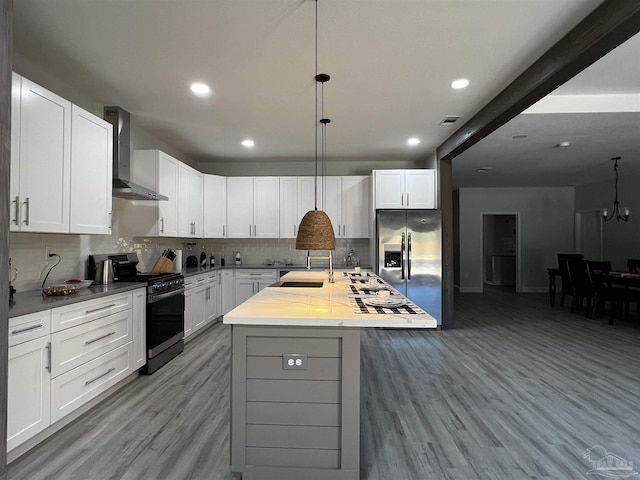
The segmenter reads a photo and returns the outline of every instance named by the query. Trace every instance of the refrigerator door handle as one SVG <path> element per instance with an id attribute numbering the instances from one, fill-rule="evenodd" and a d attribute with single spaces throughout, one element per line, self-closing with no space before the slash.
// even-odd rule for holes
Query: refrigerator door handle
<path id="1" fill-rule="evenodd" d="M 407 238 L 407 279 L 411 281 L 411 233 L 408 233 Z"/>
<path id="2" fill-rule="evenodd" d="M 403 231 L 402 235 L 401 244 L 401 279 L 404 280 L 405 278 L 405 234 Z"/>

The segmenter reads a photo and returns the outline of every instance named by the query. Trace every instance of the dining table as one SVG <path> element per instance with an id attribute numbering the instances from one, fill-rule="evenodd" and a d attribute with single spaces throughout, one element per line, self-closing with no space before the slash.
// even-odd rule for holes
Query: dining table
<path id="1" fill-rule="evenodd" d="M 547 270 L 549 278 L 549 286 L 548 290 L 549 294 L 550 304 L 552 307 L 555 305 L 556 285 L 556 277 L 561 275 L 560 269 L 556 267 L 548 267 Z"/>

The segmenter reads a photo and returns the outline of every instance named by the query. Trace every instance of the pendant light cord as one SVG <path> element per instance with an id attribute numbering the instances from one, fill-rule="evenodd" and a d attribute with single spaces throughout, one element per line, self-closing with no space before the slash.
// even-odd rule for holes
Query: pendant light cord
<path id="1" fill-rule="evenodd" d="M 314 209 L 317 210 L 317 190 L 318 186 L 317 184 L 318 168 L 318 83 L 317 79 L 318 71 L 318 0 L 315 0 L 315 63 L 315 106 L 314 129 L 315 172 L 314 177 Z"/>

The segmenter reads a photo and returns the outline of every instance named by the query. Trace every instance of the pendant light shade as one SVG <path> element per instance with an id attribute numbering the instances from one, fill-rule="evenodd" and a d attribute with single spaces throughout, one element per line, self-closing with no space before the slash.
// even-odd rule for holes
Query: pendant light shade
<path id="1" fill-rule="evenodd" d="M 321 210 L 310 210 L 304 216 L 300 223 L 296 240 L 296 250 L 335 250 L 336 244 L 334 231 L 330 220 L 327 214 Z"/>

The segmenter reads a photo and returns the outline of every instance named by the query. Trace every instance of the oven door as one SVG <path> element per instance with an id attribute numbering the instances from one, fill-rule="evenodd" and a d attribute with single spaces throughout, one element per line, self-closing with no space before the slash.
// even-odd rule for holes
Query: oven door
<path id="1" fill-rule="evenodd" d="M 184 310 L 185 306 L 184 291 L 184 287 L 173 291 L 148 296 L 147 307 L 146 333 L 148 358 L 152 358 L 182 339 L 184 328 Z"/>

